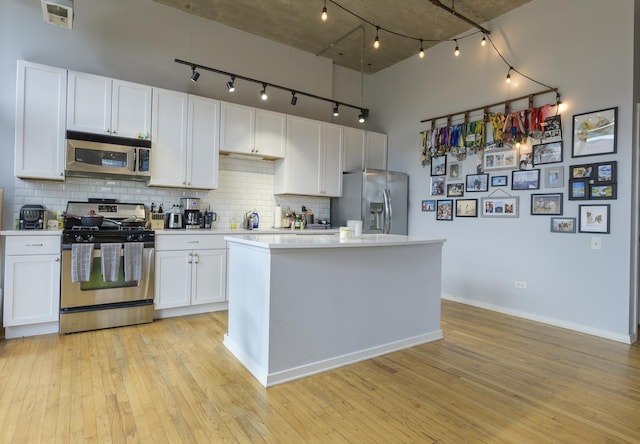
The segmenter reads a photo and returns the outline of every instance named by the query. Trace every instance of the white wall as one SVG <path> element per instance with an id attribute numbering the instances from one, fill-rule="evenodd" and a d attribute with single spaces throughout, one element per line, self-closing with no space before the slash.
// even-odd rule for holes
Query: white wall
<path id="1" fill-rule="evenodd" d="M 488 45 L 482 49 L 479 36 L 459 41 L 461 56 L 453 57 L 454 43 L 442 43 L 429 50 L 422 61 L 416 56 L 368 78 L 374 125 L 389 134 L 389 168 L 410 172 L 410 234 L 448 238 L 444 248 L 443 291 L 447 297 L 623 341 L 633 340 L 635 322 L 630 322 L 635 295 L 631 295 L 631 256 L 634 240 L 631 236 L 631 213 L 638 207 L 632 199 L 633 55 L 634 6 L 632 2 L 602 2 L 595 0 L 535 0 L 488 24 L 493 41 L 511 65 L 533 78 L 559 88 L 567 108 L 563 115 L 565 179 L 568 174 L 568 165 L 613 160 L 618 161 L 618 199 L 604 202 L 611 204 L 611 234 L 551 234 L 549 217 L 530 215 L 530 192 L 506 190 L 520 197 L 520 218 L 514 219 L 459 218 L 452 222 L 436 221 L 434 213 L 421 212 L 420 200 L 432 198 L 428 189 L 430 173 L 419 161 L 420 131 L 429 128 L 419 120 L 482 106 L 546 89 L 512 73 L 513 81 L 509 87 L 504 81 L 508 68 Z M 618 106 L 618 154 L 571 159 L 572 114 Z M 564 192 L 564 215 L 577 217 L 579 201 L 568 201 L 566 188 L 542 189 L 536 192 Z M 464 164 L 466 174 L 475 168 L 478 156 L 470 156 Z M 591 250 L 591 236 L 602 237 L 602 250 Z M 537 97 L 535 106 L 555 102 L 555 96 Z M 527 282 L 527 289 L 514 289 L 515 280 Z M 487 197 L 488 193 L 465 193 L 468 198 Z"/>

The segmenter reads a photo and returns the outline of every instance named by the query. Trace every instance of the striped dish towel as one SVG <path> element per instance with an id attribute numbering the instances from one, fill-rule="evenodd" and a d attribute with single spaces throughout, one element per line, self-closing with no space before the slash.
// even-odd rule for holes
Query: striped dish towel
<path id="1" fill-rule="evenodd" d="M 112 282 L 117 281 L 120 269 L 120 253 L 122 244 L 118 243 L 103 243 L 101 246 L 101 269 L 104 282 Z"/>
<path id="2" fill-rule="evenodd" d="M 142 264 L 144 243 L 140 242 L 129 242 L 124 244 L 124 274 L 126 282 L 135 281 L 140 281 L 142 278 Z"/>
<path id="3" fill-rule="evenodd" d="M 81 282 L 90 281 L 92 260 L 94 245 L 93 243 L 79 243 L 77 244 L 72 244 L 71 273 L 72 282 Z"/>

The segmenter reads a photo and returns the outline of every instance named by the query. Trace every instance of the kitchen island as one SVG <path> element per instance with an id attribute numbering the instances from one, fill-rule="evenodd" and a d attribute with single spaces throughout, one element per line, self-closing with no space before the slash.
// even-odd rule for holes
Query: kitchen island
<path id="1" fill-rule="evenodd" d="M 342 239 L 337 235 L 300 236 L 291 234 L 255 235 L 225 236 L 228 248 L 228 330 L 223 343 L 262 385 L 267 387 L 405 348 L 443 338 L 440 326 L 441 261 L 443 239 L 430 239 L 406 236 L 365 234 L 357 238 Z"/>

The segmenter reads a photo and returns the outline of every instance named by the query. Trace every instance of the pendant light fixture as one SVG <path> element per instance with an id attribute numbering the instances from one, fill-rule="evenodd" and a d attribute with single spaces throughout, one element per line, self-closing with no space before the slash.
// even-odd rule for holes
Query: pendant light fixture
<path id="1" fill-rule="evenodd" d="M 483 33 L 483 37 L 481 41 L 481 46 L 486 46 L 486 34 Z"/>
<path id="2" fill-rule="evenodd" d="M 380 45 L 379 36 L 379 31 L 380 27 L 378 26 L 376 26 L 376 33 L 373 45 L 374 49 L 378 49 Z"/>
<path id="3" fill-rule="evenodd" d="M 456 45 L 454 52 L 454 54 L 456 57 L 459 56 L 460 52 L 459 45 L 458 47 L 457 39 L 454 39 L 454 41 Z"/>
<path id="4" fill-rule="evenodd" d="M 511 83 L 511 78 L 510 73 L 513 69 L 514 68 L 510 66 L 508 72 L 506 76 L 506 82 L 507 84 Z"/>
<path id="5" fill-rule="evenodd" d="M 420 44 L 419 55 L 418 53 L 420 59 L 424 58 L 425 55 L 423 45 L 423 40 L 420 40 Z"/>
<path id="6" fill-rule="evenodd" d="M 324 2 L 323 10 L 322 8 L 321 20 L 324 22 L 326 22 L 328 17 L 326 4 L 326 0 Z"/>

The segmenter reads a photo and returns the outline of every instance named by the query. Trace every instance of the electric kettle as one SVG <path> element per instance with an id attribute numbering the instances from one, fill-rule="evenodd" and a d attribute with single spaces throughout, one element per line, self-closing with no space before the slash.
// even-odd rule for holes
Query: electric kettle
<path id="1" fill-rule="evenodd" d="M 177 212 L 171 212 L 169 213 L 168 214 L 168 228 L 173 229 L 179 229 L 183 228 L 183 217 L 181 213 Z"/>

